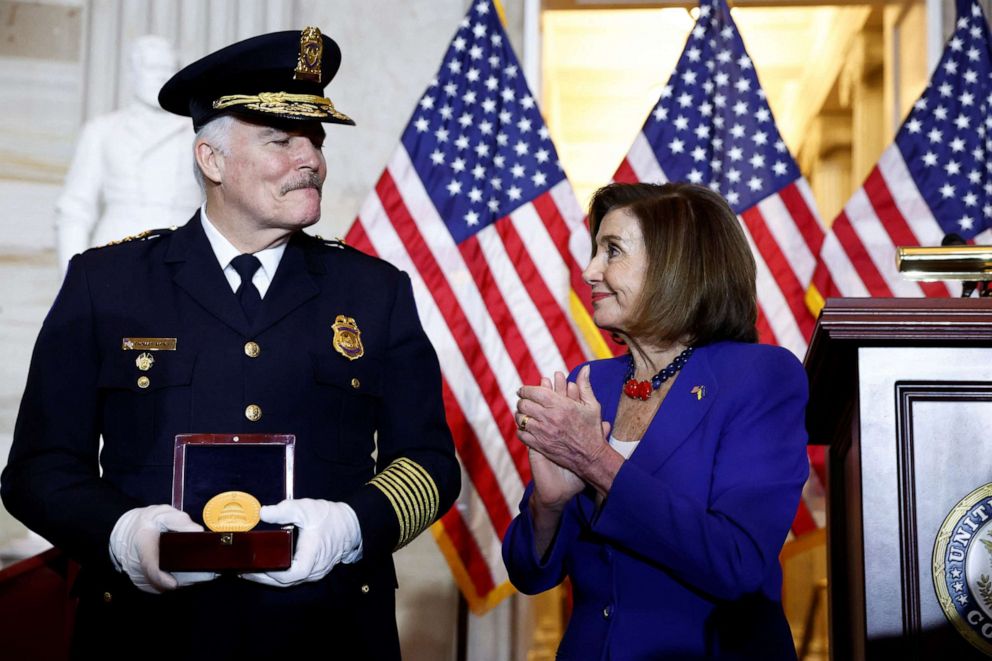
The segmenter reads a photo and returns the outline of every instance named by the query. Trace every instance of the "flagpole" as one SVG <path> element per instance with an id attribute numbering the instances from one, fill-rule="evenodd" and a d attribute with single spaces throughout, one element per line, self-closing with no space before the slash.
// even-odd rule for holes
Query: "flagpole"
<path id="1" fill-rule="evenodd" d="M 458 594 L 457 612 L 456 633 L 456 661 L 467 661 L 468 615 L 468 603 L 464 596 L 463 592 L 459 589 Z"/>

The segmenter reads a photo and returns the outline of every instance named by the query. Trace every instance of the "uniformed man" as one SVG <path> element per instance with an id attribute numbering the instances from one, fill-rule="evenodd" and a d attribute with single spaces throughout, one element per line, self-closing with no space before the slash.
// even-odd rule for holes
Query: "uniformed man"
<path id="1" fill-rule="evenodd" d="M 314 28 L 259 36 L 220 50 L 184 68 L 163 87 L 159 101 L 166 110 L 191 117 L 197 133 L 193 152 L 207 201 L 186 225 L 77 255 L 37 340 L 1 492 L 8 511 L 81 562 L 75 652 L 88 657 L 281 658 L 318 649 L 327 658 L 380 660 L 400 657 L 394 610 L 395 577 L 391 555 L 447 510 L 459 491 L 459 471 L 443 412 L 438 362 L 419 322 L 408 277 L 388 264 L 300 231 L 318 221 L 325 170 L 323 123 L 352 124 L 322 93 L 341 63 L 338 45 Z M 171 507 L 174 438 L 189 432 L 296 434 L 295 497 L 261 509 L 263 522 L 298 526 L 298 543 L 290 570 L 238 575 L 164 573 L 157 562 L 160 532 L 201 530 L 187 514 Z"/>

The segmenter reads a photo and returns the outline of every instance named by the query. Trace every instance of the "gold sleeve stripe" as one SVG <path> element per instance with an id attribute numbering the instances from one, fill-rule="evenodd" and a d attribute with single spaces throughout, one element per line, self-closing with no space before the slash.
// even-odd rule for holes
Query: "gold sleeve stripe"
<path id="1" fill-rule="evenodd" d="M 422 467 L 414 462 L 404 458 L 397 461 L 399 465 L 415 476 L 419 483 L 427 490 L 431 505 L 435 509 L 435 516 L 439 501 L 439 493 L 435 483 L 429 473 Z"/>
<path id="2" fill-rule="evenodd" d="M 411 497 L 407 485 L 396 479 L 395 475 L 388 473 L 382 475 L 381 482 L 383 487 L 389 489 L 395 498 L 394 508 L 401 523 L 401 528 L 405 528 L 411 537 L 416 534 L 418 523 L 419 506 L 417 500 Z M 401 540 L 405 536 L 401 534 Z"/>
<path id="3" fill-rule="evenodd" d="M 414 490 L 420 501 L 424 506 L 420 511 L 420 518 L 417 522 L 418 533 L 429 525 L 436 515 L 438 507 L 438 497 L 437 492 L 429 475 L 418 465 L 402 458 L 396 464 L 397 476 L 405 480 L 409 487 Z"/>
<path id="4" fill-rule="evenodd" d="M 409 499 L 405 486 L 384 470 L 369 483 L 382 491 L 390 501 L 396 514 L 400 528 L 397 548 L 406 544 L 418 533 L 415 506 Z"/>
<path id="5" fill-rule="evenodd" d="M 401 540 L 404 545 L 418 534 L 424 528 L 422 519 L 423 511 L 422 500 L 417 497 L 412 487 L 394 472 L 383 472 L 383 483 L 388 483 L 404 506 L 402 514 L 406 517 L 406 527 L 409 533 L 408 537 L 401 536 Z"/>
<path id="6" fill-rule="evenodd" d="M 401 464 L 396 467 L 406 475 L 416 488 L 422 499 L 426 501 L 431 509 L 437 510 L 439 497 L 436 488 L 430 489 L 435 485 L 428 474 L 427 476 L 426 472 L 418 472 L 419 466 L 409 466 Z"/>
<path id="7" fill-rule="evenodd" d="M 400 533 L 396 549 L 404 546 L 432 523 L 437 516 L 440 498 L 436 484 L 428 472 L 422 466 L 407 458 L 401 458 L 394 461 L 368 483 L 378 489 L 387 497 L 395 512 L 398 520 Z"/>

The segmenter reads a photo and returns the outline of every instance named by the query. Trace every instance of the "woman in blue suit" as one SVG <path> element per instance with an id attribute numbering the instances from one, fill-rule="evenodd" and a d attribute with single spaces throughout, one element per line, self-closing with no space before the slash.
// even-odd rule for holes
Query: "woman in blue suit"
<path id="1" fill-rule="evenodd" d="M 799 360 L 782 348 L 756 344 L 755 263 L 735 214 L 719 195 L 703 187 L 685 184 L 613 184 L 596 192 L 589 212 L 595 252 L 583 276 L 592 288 L 594 321 L 629 346 L 628 355 L 583 364 L 566 380 L 562 374 L 521 389 L 517 411 L 518 437 L 528 446 L 533 478 L 503 542 L 503 555 L 513 585 L 531 595 L 572 579 L 574 611 L 558 652 L 559 659 L 796 659 L 790 632 L 781 607 L 781 571 L 778 559 L 808 473 L 804 420 L 808 382 Z"/>

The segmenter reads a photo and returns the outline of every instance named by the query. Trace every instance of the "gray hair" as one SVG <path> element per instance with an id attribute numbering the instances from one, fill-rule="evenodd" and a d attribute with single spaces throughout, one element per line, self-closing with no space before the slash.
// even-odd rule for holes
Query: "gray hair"
<path id="1" fill-rule="evenodd" d="M 197 143 L 202 141 L 208 144 L 221 154 L 226 155 L 229 151 L 229 145 L 230 129 L 233 124 L 234 118 L 231 114 L 222 114 L 203 125 L 196 133 L 194 141 L 194 148 Z M 193 163 L 194 175 L 202 192 L 206 193 L 206 185 L 204 175 L 194 155 Z"/>

